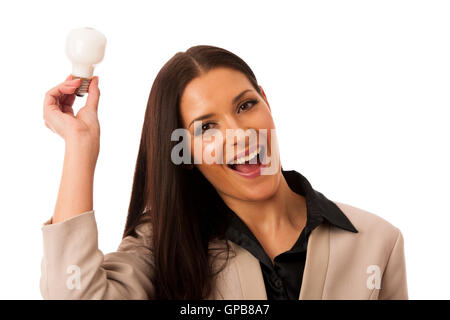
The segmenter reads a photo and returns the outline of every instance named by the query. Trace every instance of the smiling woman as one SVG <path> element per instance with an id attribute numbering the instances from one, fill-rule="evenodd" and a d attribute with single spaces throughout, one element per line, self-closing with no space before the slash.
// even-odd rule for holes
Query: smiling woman
<path id="1" fill-rule="evenodd" d="M 99 93 L 96 80 L 90 87 L 87 105 L 76 119 L 60 108 L 70 109 L 76 84 L 66 83 L 49 91 L 43 105 L 49 125 L 59 129 L 67 144 L 63 176 L 54 216 L 42 226 L 44 241 L 44 256 L 42 266 L 41 291 L 44 298 L 95 299 L 346 299 L 407 299 L 406 272 L 401 231 L 375 214 L 328 199 L 314 188 L 301 173 L 282 169 L 272 112 L 266 94 L 248 65 L 236 55 L 224 49 L 212 46 L 198 45 L 177 53 L 162 67 L 152 86 L 145 115 L 126 224 L 122 241 L 117 251 L 104 255 L 97 248 L 97 231 L 92 203 L 92 182 L 98 147 L 98 132 L 97 111 Z M 65 279 L 67 270 L 78 270 L 77 274 Z M 182 148 L 174 137 L 183 137 Z"/>

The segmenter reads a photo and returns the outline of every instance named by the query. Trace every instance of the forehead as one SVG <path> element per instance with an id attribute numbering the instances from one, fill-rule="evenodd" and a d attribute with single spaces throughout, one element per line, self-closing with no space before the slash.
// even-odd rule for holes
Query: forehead
<path id="1" fill-rule="evenodd" d="M 229 68 L 220 67 L 213 69 L 190 81 L 183 92 L 180 102 L 181 115 L 184 117 L 190 115 L 199 115 L 208 109 L 209 113 L 212 105 L 217 107 L 231 105 L 233 98 L 245 89 L 254 89 L 251 83 L 243 73 Z"/>

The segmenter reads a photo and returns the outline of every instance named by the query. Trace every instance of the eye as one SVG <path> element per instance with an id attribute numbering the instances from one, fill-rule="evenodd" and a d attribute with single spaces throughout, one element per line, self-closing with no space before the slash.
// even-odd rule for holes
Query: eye
<path id="1" fill-rule="evenodd" d="M 211 129 L 211 128 L 214 123 L 210 122 L 206 122 L 208 123 L 202 124 L 202 126 L 198 127 L 197 131 L 195 132 L 195 136 L 197 136 L 205 132 L 206 130 Z"/>
<path id="2" fill-rule="evenodd" d="M 238 113 L 240 113 L 242 111 L 247 111 L 251 109 L 257 102 L 258 104 L 258 100 L 254 99 L 253 99 L 245 102 L 238 107 Z"/>
<path id="3" fill-rule="evenodd" d="M 203 132 L 211 128 L 211 123 L 208 123 L 204 124 L 201 126 L 202 130 L 202 132 Z"/>

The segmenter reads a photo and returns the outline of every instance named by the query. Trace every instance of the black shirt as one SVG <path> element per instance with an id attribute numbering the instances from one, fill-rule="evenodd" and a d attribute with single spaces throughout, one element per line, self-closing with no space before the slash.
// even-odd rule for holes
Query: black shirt
<path id="1" fill-rule="evenodd" d="M 255 256 L 259 260 L 264 280 L 268 300 L 298 300 L 301 287 L 303 274 L 306 258 L 306 252 L 309 235 L 317 226 L 324 222 L 351 232 L 358 232 L 341 210 L 331 201 L 326 198 L 323 194 L 313 189 L 308 180 L 303 175 L 293 170 L 289 171 L 281 170 L 289 187 L 295 192 L 305 197 L 307 210 L 307 221 L 296 242 L 291 249 L 280 254 L 274 258 L 274 265 L 256 238 L 244 222 L 227 206 L 223 202 L 222 207 L 226 214 L 230 215 L 230 222 L 226 230 L 226 234 L 227 238 L 245 249 Z"/>

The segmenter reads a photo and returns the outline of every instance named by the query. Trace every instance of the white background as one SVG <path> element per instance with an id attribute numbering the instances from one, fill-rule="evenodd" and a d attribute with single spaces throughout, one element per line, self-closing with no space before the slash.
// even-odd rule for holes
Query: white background
<path id="1" fill-rule="evenodd" d="M 101 147 L 95 178 L 94 205 L 99 231 L 99 247 L 105 253 L 115 251 L 121 239 L 129 202 L 133 174 L 145 108 L 152 83 L 161 66 L 177 52 L 199 44 L 217 45 L 236 53 L 250 65 L 267 95 L 277 127 L 284 169 L 294 169 L 305 175 L 315 188 L 331 199 L 350 204 L 381 216 L 399 228 L 404 236 L 410 299 L 448 299 L 450 259 L 449 147 L 450 67 L 450 2 L 446 1 L 258 1 L 128 1 L 76 1 L 0 1 L 0 178 L 0 299 L 40 299 L 39 284 L 42 243 L 41 224 L 53 214 L 62 166 L 64 149 L 63 140 L 44 126 L 42 108 L 45 92 L 65 79 L 71 72 L 71 65 L 64 52 L 65 36 L 74 28 L 90 26 L 104 33 L 108 40 L 104 61 L 94 70 L 100 79 L 101 95 L 99 109 L 101 128 Z M 75 112 L 84 104 L 85 98 L 77 98 Z"/>

